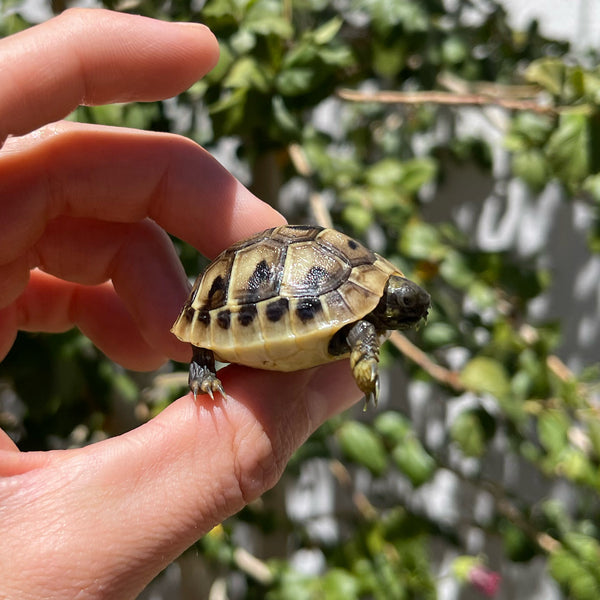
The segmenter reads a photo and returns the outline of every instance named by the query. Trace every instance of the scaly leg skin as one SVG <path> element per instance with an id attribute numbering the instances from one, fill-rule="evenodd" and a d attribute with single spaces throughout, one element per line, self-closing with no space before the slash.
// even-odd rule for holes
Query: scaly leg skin
<path id="1" fill-rule="evenodd" d="M 214 392 L 219 392 L 224 399 L 226 396 L 222 385 L 216 374 L 215 361 L 214 355 L 212 351 L 206 349 L 193 346 L 193 356 L 190 365 L 188 383 L 196 401 L 198 394 L 204 394 L 208 393 L 214 402 Z"/>
<path id="2" fill-rule="evenodd" d="M 359 389 L 365 393 L 365 411 L 370 401 L 377 407 L 379 392 L 378 364 L 379 358 L 379 346 L 378 335 L 374 325 L 366 321 L 358 321 L 350 330 L 347 337 L 347 342 L 351 350 L 350 361 L 353 374 Z"/>

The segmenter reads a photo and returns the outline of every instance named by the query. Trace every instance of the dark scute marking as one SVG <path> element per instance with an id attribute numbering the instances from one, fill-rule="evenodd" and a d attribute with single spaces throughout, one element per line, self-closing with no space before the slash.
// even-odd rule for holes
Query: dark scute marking
<path id="1" fill-rule="evenodd" d="M 251 304 L 249 305 L 245 305 L 240 308 L 238 315 L 238 322 L 243 326 L 247 326 L 251 324 L 255 318 L 257 314 L 257 309 L 255 305 Z"/>
<path id="2" fill-rule="evenodd" d="M 213 281 L 209 292 L 206 307 L 209 310 L 221 307 L 226 303 L 227 293 L 227 281 L 219 274 Z"/>
<path id="3" fill-rule="evenodd" d="M 329 272 L 324 268 L 320 266 L 312 266 L 307 273 L 303 283 L 303 292 L 314 296 L 320 294 L 322 290 L 322 283 L 329 278 Z"/>
<path id="4" fill-rule="evenodd" d="M 231 320 L 231 313 L 229 309 L 221 310 L 217 315 L 217 324 L 223 329 L 229 329 Z"/>
<path id="5" fill-rule="evenodd" d="M 296 309 L 296 313 L 297 315 L 303 323 L 312 320 L 319 311 L 323 309 L 320 300 L 317 298 L 302 298 L 298 303 Z"/>
<path id="6" fill-rule="evenodd" d="M 250 277 L 247 285 L 249 290 L 253 290 L 257 289 L 271 278 L 272 270 L 267 263 L 265 259 L 262 259 L 256 266 L 254 271 Z"/>
<path id="7" fill-rule="evenodd" d="M 348 247 L 349 245 L 350 249 L 355 250 L 358 248 L 358 243 L 352 239 L 348 239 Z"/>
<path id="8" fill-rule="evenodd" d="M 201 310 L 197 312 L 196 317 L 197 321 L 198 321 L 207 326 L 209 325 L 211 320 L 209 312 L 204 310 Z"/>
<path id="9" fill-rule="evenodd" d="M 266 307 L 266 315 L 269 320 L 273 322 L 278 322 L 289 309 L 289 302 L 287 298 L 281 298 L 269 303 Z"/>
<path id="10" fill-rule="evenodd" d="M 276 296 L 279 292 L 278 270 L 282 274 L 282 270 L 277 268 L 277 266 L 269 265 L 264 258 L 256 266 L 246 285 L 246 292 L 239 301 L 243 304 L 251 304 Z"/>

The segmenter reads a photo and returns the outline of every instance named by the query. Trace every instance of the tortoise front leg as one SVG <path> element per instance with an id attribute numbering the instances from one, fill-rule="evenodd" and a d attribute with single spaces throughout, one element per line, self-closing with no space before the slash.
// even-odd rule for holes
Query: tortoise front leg
<path id="1" fill-rule="evenodd" d="M 212 400 L 214 400 L 214 392 L 219 392 L 225 399 L 225 393 L 221 383 L 216 374 L 215 361 L 214 355 L 212 351 L 194 346 L 192 346 L 193 350 L 193 356 L 190 365 L 188 383 L 196 401 L 197 394 L 209 394 Z"/>
<path id="2" fill-rule="evenodd" d="M 358 387 L 365 393 L 365 410 L 371 400 L 375 406 L 377 406 L 379 391 L 378 365 L 379 359 L 379 344 L 377 331 L 372 323 L 363 320 L 356 323 L 348 332 L 347 341 L 351 351 L 350 358 L 351 368 Z"/>

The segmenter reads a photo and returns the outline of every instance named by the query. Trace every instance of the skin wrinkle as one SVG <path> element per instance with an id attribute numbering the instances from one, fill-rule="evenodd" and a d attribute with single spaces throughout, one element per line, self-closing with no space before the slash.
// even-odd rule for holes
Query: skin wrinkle
<path id="1" fill-rule="evenodd" d="M 81 92 L 73 94 L 74 98 L 78 98 L 75 105 L 88 105 L 88 99 L 93 96 L 89 93 L 90 85 L 85 67 L 80 52 L 80 46 L 76 43 L 71 43 L 68 55 L 69 59 L 76 62 L 75 69 L 75 76 L 70 80 L 78 81 L 81 87 Z M 59 17 L 67 20 L 80 21 L 67 26 L 64 30 L 69 32 L 81 29 L 80 25 L 85 25 L 76 9 L 72 12 L 68 10 L 63 12 Z"/>
<path id="2" fill-rule="evenodd" d="M 148 216 L 159 224 L 164 220 L 163 215 L 168 212 L 165 208 L 167 201 L 170 196 L 168 192 L 170 185 L 170 178 L 173 166 L 173 155 L 171 152 L 167 154 L 166 163 L 163 167 L 155 185 L 148 196 Z"/>
<path id="3" fill-rule="evenodd" d="M 275 455 L 271 439 L 257 421 L 250 422 L 251 430 L 245 434 L 242 430 L 234 431 L 232 442 L 233 471 L 243 503 L 247 504 L 256 499 L 258 490 L 269 489 L 278 479 L 277 474 L 278 470 L 273 460 Z M 257 448 L 262 447 L 263 443 L 265 447 L 260 454 L 258 461 L 249 468 L 242 466 L 247 446 Z M 257 431 L 258 435 L 254 434 L 253 430 Z"/>

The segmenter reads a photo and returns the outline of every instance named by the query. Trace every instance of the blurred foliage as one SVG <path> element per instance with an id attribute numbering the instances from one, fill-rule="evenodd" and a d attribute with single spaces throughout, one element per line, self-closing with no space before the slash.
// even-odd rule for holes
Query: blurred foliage
<path id="1" fill-rule="evenodd" d="M 600 196 L 600 73 L 595 55 L 577 65 L 565 43 L 543 38 L 534 22 L 525 32 L 511 31 L 503 8 L 496 1 L 380 0 L 210 0 L 104 2 L 104 6 L 163 19 L 203 21 L 219 36 L 222 57 L 212 73 L 176 98 L 165 102 L 80 108 L 70 117 L 91 122 L 175 132 L 188 136 L 220 156 L 224 141 L 235 143 L 235 165 L 250 187 L 296 222 L 311 219 L 308 201 L 294 200 L 293 185 L 305 199 L 315 192 L 324 200 L 337 227 L 359 237 L 380 240 L 380 250 L 432 293 L 434 306 L 428 324 L 410 337 L 433 361 L 459 371 L 452 386 L 402 358 L 407 374 L 427 387 L 432 411 L 443 410 L 433 397 L 460 401 L 436 440 L 422 423 L 413 423 L 406 403 L 353 418 L 354 412 L 332 419 L 310 438 L 293 459 L 281 485 L 292 485 L 315 464 L 323 464 L 343 509 L 328 516 L 335 536 L 320 535 L 309 519 L 295 518 L 274 491 L 195 544 L 199 559 L 227 577 L 232 598 L 305 599 L 435 598 L 438 583 L 449 577 L 468 585 L 468 573 L 443 567 L 443 553 L 459 557 L 461 566 L 480 564 L 466 532 L 479 531 L 485 540 L 501 540 L 504 558 L 489 568 L 503 571 L 541 556 L 566 598 L 597 600 L 600 587 L 600 428 L 597 387 L 599 371 L 593 364 L 575 376 L 556 357 L 564 324 L 531 322 L 528 305 L 551 286 L 550 273 L 537 258 L 482 250 L 452 222 L 430 223 L 423 218 L 426 197 L 432 198 L 454 165 L 471 163 L 491 177 L 493 154 L 485 138 L 454 135 L 461 108 L 426 103 L 390 104 L 377 101 L 367 94 L 377 90 L 412 91 L 440 89 L 443 75 L 450 74 L 467 86 L 486 84 L 492 105 L 499 98 L 519 102 L 524 88 L 535 107 L 505 109 L 504 145 L 511 157 L 512 176 L 523 181 L 535 195 L 551 183 L 562 189 L 564 202 L 585 202 L 597 219 Z M 128 373 L 107 359 L 76 331 L 50 336 L 22 334 L 0 368 L 0 422 L 26 450 L 82 445 L 129 429 L 161 409 L 181 391 L 168 377 Z M 437 480 L 451 478 L 472 504 L 482 495 L 491 501 L 490 515 L 483 517 L 466 503 L 457 521 L 437 519 L 425 505 Z M 250 530 L 252 546 L 277 534 L 286 538 L 275 554 L 262 553 L 268 577 L 236 559 L 241 532 Z M 19 0 L 4 1 L 0 35 L 8 35 L 28 26 Z M 528 490 L 489 475 L 498 458 L 531 475 Z M 195 251 L 176 240 L 186 271 L 193 275 L 205 264 Z M 293 559 L 305 551 L 317 558 L 314 572 L 299 570 Z M 343 87 L 366 92 L 362 102 L 343 101 L 336 91 Z M 569 492 L 569 507 L 547 496 L 558 483 Z M 590 253 L 600 250 L 600 226 L 587 231 Z M 386 345 L 382 357 L 384 366 L 399 358 L 396 350 Z"/>

